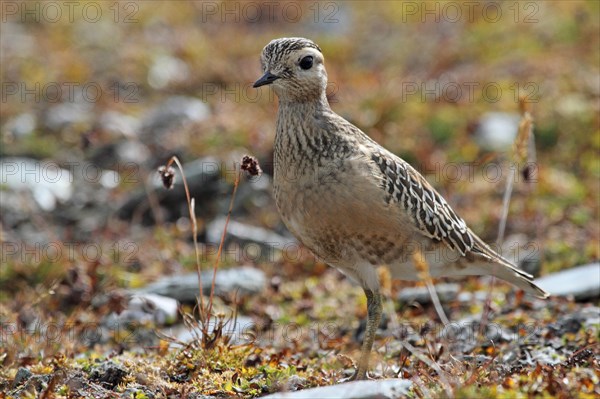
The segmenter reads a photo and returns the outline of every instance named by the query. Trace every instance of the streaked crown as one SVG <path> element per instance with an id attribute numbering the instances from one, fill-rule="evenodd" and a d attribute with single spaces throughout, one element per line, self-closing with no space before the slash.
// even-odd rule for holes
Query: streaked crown
<path id="1" fill-rule="evenodd" d="M 264 48 L 261 55 L 261 64 L 264 75 L 254 83 L 254 87 L 259 87 L 265 85 L 271 85 L 281 101 L 306 102 L 325 98 L 325 90 L 327 83 L 327 75 L 324 65 L 324 58 L 319 46 L 309 39 L 301 38 L 281 38 L 270 41 Z"/>

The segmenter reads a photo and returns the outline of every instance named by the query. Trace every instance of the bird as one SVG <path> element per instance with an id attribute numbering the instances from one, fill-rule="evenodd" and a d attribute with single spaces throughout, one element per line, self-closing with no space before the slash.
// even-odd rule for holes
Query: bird
<path id="1" fill-rule="evenodd" d="M 426 263 L 431 277 L 478 275 L 490 275 L 498 277 L 537 297 L 545 298 L 550 295 L 535 284 L 531 276 L 497 253 L 472 231 L 448 203 L 421 174 L 408 163 L 380 145 L 358 128 L 331 109 L 326 94 L 328 79 L 321 48 L 311 40 L 298 37 L 273 39 L 263 48 L 260 59 L 263 74 L 252 86 L 256 88 L 270 85 L 278 98 L 278 106 L 273 154 L 273 194 L 282 220 L 291 233 L 319 258 L 357 282 L 363 288 L 367 301 L 367 322 L 359 360 L 351 380 L 368 379 L 369 358 L 382 315 L 382 296 L 377 267 L 388 266 L 392 279 L 417 280 L 421 277 L 419 259 Z"/>

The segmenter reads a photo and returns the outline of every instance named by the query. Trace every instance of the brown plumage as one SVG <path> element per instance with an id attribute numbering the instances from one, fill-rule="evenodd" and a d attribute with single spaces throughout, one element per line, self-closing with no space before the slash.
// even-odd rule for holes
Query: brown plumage
<path id="1" fill-rule="evenodd" d="M 393 278 L 415 280 L 420 277 L 413 256 L 419 253 L 427 263 L 431 276 L 495 275 L 538 297 L 548 297 L 547 293 L 532 282 L 532 276 L 518 269 L 510 262 L 495 252 L 470 230 L 439 193 L 410 165 L 378 144 L 356 127 L 332 111 L 326 97 L 327 74 L 321 49 L 310 40 L 301 38 L 284 38 L 271 41 L 263 50 L 261 60 L 264 76 L 255 83 L 255 87 L 271 84 L 279 99 L 274 155 L 274 196 L 282 218 L 289 230 L 306 246 L 330 265 L 336 267 L 362 285 L 368 300 L 368 323 L 356 378 L 366 378 L 369 355 L 382 312 L 381 297 L 376 265 L 388 265 Z"/>

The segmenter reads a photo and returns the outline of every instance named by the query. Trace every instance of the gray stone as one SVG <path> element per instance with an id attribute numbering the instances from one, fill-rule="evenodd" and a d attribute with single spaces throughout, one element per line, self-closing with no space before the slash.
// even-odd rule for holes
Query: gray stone
<path id="1" fill-rule="evenodd" d="M 591 263 L 548 275 L 536 280 L 536 283 L 552 295 L 561 296 L 573 296 L 575 300 L 582 301 L 600 297 L 600 263 Z"/>
<path id="2" fill-rule="evenodd" d="M 489 296 L 489 292 L 484 291 L 480 291 L 472 292 L 466 291 L 458 294 L 457 299 L 460 303 L 481 302 L 485 302 Z M 499 297 L 498 293 L 492 293 L 491 298 L 493 300 Z"/>
<path id="3" fill-rule="evenodd" d="M 116 154 L 118 162 L 126 163 L 134 165 L 139 164 L 143 164 L 151 157 L 151 153 L 147 146 L 140 142 L 135 140 L 128 140 L 124 141 L 117 145 L 116 150 Z"/>
<path id="4" fill-rule="evenodd" d="M 405 303 L 417 302 L 421 304 L 428 304 L 432 302 L 431 296 L 428 289 L 424 285 L 419 287 L 411 287 L 402 289 L 398 295 L 398 300 Z M 441 302 L 445 302 L 453 300 L 457 298 L 460 288 L 459 284 L 449 283 L 451 284 L 438 284 L 434 286 L 438 296 Z"/>
<path id="5" fill-rule="evenodd" d="M 127 309 L 116 316 L 116 322 L 130 322 L 134 321 L 139 322 L 151 321 L 157 325 L 165 325 L 172 324 L 177 320 L 178 312 L 178 301 L 170 297 L 149 293 L 135 293 L 130 300 Z"/>
<path id="6" fill-rule="evenodd" d="M 272 231 L 261 227 L 253 226 L 233 220 L 229 220 L 224 246 L 234 242 L 241 246 L 241 252 L 256 261 L 274 261 L 274 251 L 285 251 L 287 247 L 296 250 L 298 244 L 296 239 L 278 234 Z M 206 232 L 208 243 L 218 244 L 220 242 L 225 223 L 225 217 L 219 217 L 207 225 Z"/>
<path id="7" fill-rule="evenodd" d="M 482 116 L 478 123 L 475 138 L 476 141 L 481 148 L 492 151 L 504 151 L 510 148 L 517 135 L 520 118 L 519 114 L 514 114 L 498 112 L 490 112 Z"/>
<path id="8" fill-rule="evenodd" d="M 32 375 L 20 386 L 8 393 L 9 398 L 27 398 L 32 397 L 28 394 L 31 392 L 39 392 L 46 389 L 51 376 L 49 373 L 44 375 Z"/>
<path id="9" fill-rule="evenodd" d="M 158 55 L 152 64 L 148 73 L 148 83 L 155 89 L 163 89 L 172 83 L 183 82 L 187 79 L 191 72 L 189 67 L 183 60 L 167 55 Z"/>
<path id="10" fill-rule="evenodd" d="M 199 99 L 193 97 L 181 96 L 172 96 L 156 107 L 143 118 L 140 132 L 142 136 L 151 139 L 156 139 L 174 129 L 184 126 L 189 123 L 202 121 L 210 115 L 210 110 L 208 106 Z"/>
<path id="11" fill-rule="evenodd" d="M 140 121 L 135 117 L 115 111 L 107 111 L 101 115 L 98 122 L 101 127 L 117 136 L 126 137 L 136 137 L 140 126 Z"/>
<path id="12" fill-rule="evenodd" d="M 30 135 L 35 130 L 36 126 L 36 119 L 33 113 L 27 112 L 19 115 L 15 117 L 8 121 L 4 127 L 5 131 L 14 137 L 19 138 L 25 137 Z"/>
<path id="13" fill-rule="evenodd" d="M 74 101 L 55 105 L 48 108 L 45 114 L 45 124 L 49 129 L 57 131 L 64 129 L 75 124 L 91 124 L 93 114 L 92 109 L 93 108 L 92 103 L 86 101 L 81 90 L 76 89 L 74 95 Z"/>
<path id="14" fill-rule="evenodd" d="M 235 345 L 244 345 L 253 342 L 255 339 L 255 333 L 252 332 L 255 330 L 255 324 L 251 317 L 237 315 L 235 320 L 228 321 L 223 329 L 223 333 L 231 338 L 231 343 Z M 163 334 L 176 338 L 181 343 L 187 344 L 202 337 L 202 332 L 198 329 L 193 329 L 183 324 L 179 324 L 167 329 L 162 330 Z M 212 332 L 215 326 L 215 319 L 212 319 L 209 325 L 209 332 Z M 180 347 L 179 343 L 173 343 L 171 347 Z"/>
<path id="15" fill-rule="evenodd" d="M 300 389 L 307 383 L 307 379 L 296 375 L 292 375 L 287 379 L 283 385 L 285 391 L 296 391 Z"/>
<path id="16" fill-rule="evenodd" d="M 256 294 L 262 291 L 266 284 L 266 277 L 263 271 L 252 267 L 245 266 L 227 269 L 218 270 L 215 281 L 215 295 L 225 296 L 236 293 L 239 295 L 249 295 Z M 190 273 L 184 275 L 164 277 L 150 285 L 136 292 L 157 294 L 177 299 L 182 302 L 195 302 L 198 295 L 198 277 L 196 273 Z M 210 294 L 213 272 L 211 269 L 203 272 L 201 276 L 202 282 L 202 290 L 205 295 Z"/>
<path id="17" fill-rule="evenodd" d="M 112 361 L 106 361 L 93 367 L 90 373 L 90 380 L 96 382 L 100 383 L 105 388 L 113 389 L 120 384 L 128 373 L 128 371 L 122 366 Z"/>
<path id="18" fill-rule="evenodd" d="M 388 399 L 405 397 L 412 386 L 412 381 L 403 379 L 388 379 L 386 380 L 375 380 L 357 381 L 322 387 L 313 388 L 309 389 L 292 392 L 281 392 L 266 396 L 263 398 L 276 399 L 350 399 Z"/>
<path id="19" fill-rule="evenodd" d="M 73 177 L 70 171 L 60 168 L 57 163 L 50 161 L 43 161 L 26 158 L 5 158 L 0 161 L 0 174 L 2 177 L 0 184 L 7 186 L 9 190 L 20 192 L 29 192 L 39 207 L 45 211 L 50 211 L 54 210 L 59 202 L 62 203 L 67 202 L 73 196 Z"/>
<path id="20" fill-rule="evenodd" d="M 25 382 L 33 375 L 31 371 L 26 368 L 22 367 L 18 369 L 18 370 L 14 380 L 13 383 L 12 387 L 13 389 L 21 385 Z"/>
<path id="21" fill-rule="evenodd" d="M 124 399 L 128 399 L 142 397 L 150 399 L 154 399 L 155 395 L 147 389 L 143 387 L 139 386 L 135 387 L 129 387 L 122 392 L 120 396 L 120 398 Z"/>
<path id="22" fill-rule="evenodd" d="M 195 199 L 195 207 L 196 217 L 200 219 L 210 219 L 214 217 L 216 205 L 221 194 L 227 192 L 227 197 L 231 195 L 228 186 L 221 177 L 221 162 L 215 157 L 205 157 L 183 165 L 191 197 Z M 164 212 L 163 218 L 167 221 L 175 221 L 181 217 L 189 217 L 185 191 L 179 169 L 173 166 L 177 170 L 173 189 L 165 189 L 158 173 L 152 173 L 148 178 L 147 184 Z M 126 202 L 119 206 L 117 213 L 120 218 L 125 219 L 133 217 L 142 217 L 142 223 L 147 225 L 156 222 L 150 208 L 148 188 L 141 188 L 130 196 Z M 140 176 L 136 171 L 135 176 Z M 144 210 L 141 215 L 139 210 Z"/>
<path id="23" fill-rule="evenodd" d="M 556 351 L 557 350 L 550 346 L 543 346 L 532 350 L 527 355 L 527 359 L 523 361 L 525 363 L 529 365 L 536 365 L 540 363 L 547 365 L 555 365 L 563 362 L 566 360 L 566 356 Z"/>
<path id="24" fill-rule="evenodd" d="M 583 320 L 584 326 L 587 328 L 594 326 L 600 326 L 600 308 L 595 306 L 591 306 L 583 309 L 579 312 L 579 314 Z"/>

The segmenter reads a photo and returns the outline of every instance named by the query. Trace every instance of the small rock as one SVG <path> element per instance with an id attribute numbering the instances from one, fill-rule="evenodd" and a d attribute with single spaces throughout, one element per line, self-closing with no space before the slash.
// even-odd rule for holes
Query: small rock
<path id="1" fill-rule="evenodd" d="M 427 287 L 423 286 L 415 287 L 405 288 L 398 294 L 398 300 L 405 303 L 417 302 L 421 304 L 428 304 L 432 302 L 431 296 Z M 454 300 L 458 295 L 460 288 L 459 284 L 452 284 L 439 284 L 434 286 L 438 296 L 441 302 L 446 302 Z"/>
<path id="2" fill-rule="evenodd" d="M 49 161 L 43 161 L 26 158 L 5 158 L 0 161 L 0 185 L 6 185 L 10 190 L 30 192 L 35 201 L 42 210 L 46 211 L 50 211 L 54 210 L 59 202 L 63 203 L 69 200 L 73 194 L 73 177 L 70 171 L 60 168 L 55 162 Z"/>
<path id="3" fill-rule="evenodd" d="M 564 361 L 565 360 L 565 356 L 558 353 L 553 347 L 549 346 L 545 346 L 531 350 L 531 354 L 524 362 L 530 365 L 535 365 L 536 363 L 540 363 L 548 365 L 555 365 Z"/>
<path id="4" fill-rule="evenodd" d="M 75 92 L 75 97 L 73 102 L 63 103 L 50 107 L 45 114 L 45 126 L 52 130 L 58 131 L 74 124 L 90 124 L 92 117 L 92 103 L 86 101 L 81 91 Z"/>
<path id="5" fill-rule="evenodd" d="M 9 398 L 15 397 L 16 398 L 27 397 L 31 396 L 24 396 L 31 392 L 39 392 L 47 388 L 51 376 L 49 373 L 44 375 L 33 375 L 28 378 L 23 385 L 18 387 L 8 394 Z"/>
<path id="6" fill-rule="evenodd" d="M 141 397 L 150 399 L 154 399 L 155 395 L 148 390 L 140 386 L 141 387 L 129 387 L 123 391 L 123 392 L 120 396 L 120 398 L 124 399 L 128 399 Z"/>
<path id="7" fill-rule="evenodd" d="M 409 394 L 409 391 L 412 386 L 412 381 L 403 379 L 389 379 L 385 380 L 371 380 L 348 382 L 335 385 L 314 388 L 292 392 L 281 392 L 266 396 L 263 398 L 274 399 L 338 399 L 389 399 L 403 397 Z"/>
<path id="8" fill-rule="evenodd" d="M 234 323 L 232 320 L 226 324 L 223 331 L 225 335 L 230 336 L 232 344 L 237 345 L 244 345 L 255 340 L 255 335 L 253 332 L 255 329 L 255 323 L 250 317 L 238 315 Z M 179 341 L 186 344 L 202 337 L 202 332 L 198 330 L 190 330 L 190 328 L 182 324 L 179 324 L 167 330 L 163 330 L 163 333 L 168 336 L 173 336 Z M 212 332 L 215 326 L 215 320 L 211 320 L 209 327 L 209 332 Z M 172 347 L 178 347 L 178 344 L 173 344 Z"/>
<path id="9" fill-rule="evenodd" d="M 187 179 L 190 195 L 195 201 L 196 217 L 202 219 L 212 218 L 218 201 L 220 192 L 225 190 L 230 196 L 230 191 L 221 176 L 221 164 L 218 159 L 211 157 L 206 157 L 183 165 L 184 173 Z M 177 221 L 181 216 L 189 217 L 187 202 L 181 176 L 177 169 L 173 190 L 166 190 L 158 173 L 152 173 L 148 180 L 147 185 L 159 202 L 161 210 L 165 212 L 164 221 Z M 156 222 L 148 200 L 149 195 L 148 188 L 142 187 L 123 204 L 119 206 L 118 215 L 121 219 L 131 218 L 133 215 L 140 216 L 139 209 L 146 210 L 141 214 L 143 223 L 148 225 Z M 139 174 L 135 169 L 132 177 L 138 178 Z"/>
<path id="10" fill-rule="evenodd" d="M 499 112 L 490 112 L 482 116 L 478 123 L 475 140 L 482 149 L 493 151 L 503 151 L 509 149 L 517 136 L 520 117 L 519 115 Z"/>
<path id="11" fill-rule="evenodd" d="M 119 365 L 111 361 L 107 361 L 98 366 L 94 367 L 90 375 L 90 380 L 101 383 L 104 386 L 110 389 L 113 389 L 122 382 L 124 378 L 128 373 L 126 369 Z"/>
<path id="12" fill-rule="evenodd" d="M 7 133 L 16 138 L 21 138 L 29 135 L 33 132 L 36 127 L 36 117 L 31 113 L 27 112 L 23 113 L 8 121 L 4 127 Z"/>
<path id="13" fill-rule="evenodd" d="M 228 226 L 224 244 L 227 245 L 234 241 L 242 247 L 242 252 L 256 261 L 274 261 L 274 251 L 284 251 L 292 245 L 295 251 L 298 244 L 296 239 L 278 234 L 270 230 L 264 228 L 248 225 L 234 220 L 230 220 Z M 220 217 L 209 223 L 206 229 L 207 241 L 214 244 L 219 244 L 225 223 L 225 217 Z M 255 246 L 254 250 L 251 246 Z"/>
<path id="14" fill-rule="evenodd" d="M 71 377 L 67 380 L 65 384 L 69 389 L 71 391 L 74 393 L 78 392 L 83 389 L 87 387 L 89 385 L 85 379 L 85 378 L 79 375 L 74 375 L 76 376 Z"/>
<path id="15" fill-rule="evenodd" d="M 0 194 L 1 198 L 0 205 L 0 213 L 2 216 L 2 225 L 9 230 L 20 225 L 27 224 L 31 221 L 31 210 L 36 209 L 37 205 L 34 199 L 29 195 L 24 195 L 20 192 L 9 190 L 0 189 Z M 30 242 L 40 242 L 37 240 L 33 240 Z M 6 241 L 15 241 L 13 240 L 7 239 Z"/>
<path id="16" fill-rule="evenodd" d="M 117 317 L 117 321 L 122 322 L 129 322 L 134 321 L 138 322 L 151 321 L 158 325 L 172 324 L 177 320 L 178 312 L 178 301 L 172 298 L 150 293 L 139 293 L 132 296 L 126 310 L 120 313 Z"/>
<path id="17" fill-rule="evenodd" d="M 588 300 L 600 297 L 600 263 L 592 263 L 565 270 L 545 276 L 536 280 L 536 284 L 548 291 L 551 295 L 562 296 L 573 296 L 575 300 L 580 301 Z"/>
<path id="18" fill-rule="evenodd" d="M 266 277 L 263 271 L 252 267 L 241 267 L 226 269 L 217 271 L 215 282 L 215 294 L 223 296 L 236 293 L 242 295 L 249 295 L 256 294 L 262 291 L 266 284 Z M 178 301 L 190 303 L 195 302 L 198 294 L 198 277 L 196 273 L 191 273 L 183 275 L 164 277 L 150 285 L 136 292 L 157 294 L 177 299 Z M 204 294 L 210 294 L 213 274 L 213 270 L 207 270 L 201 274 L 202 284 L 202 289 Z"/>
<path id="19" fill-rule="evenodd" d="M 518 356 L 515 350 L 510 350 L 510 349 L 502 355 L 502 363 L 505 364 L 510 364 L 514 362 L 518 359 Z"/>
<path id="20" fill-rule="evenodd" d="M 188 123 L 201 121 L 207 118 L 210 114 L 210 110 L 208 106 L 199 99 L 185 96 L 172 96 L 152 110 L 148 115 L 143 118 L 141 130 L 141 136 L 156 140 L 173 129 L 180 127 Z"/>
<path id="21" fill-rule="evenodd" d="M 587 329 L 591 326 L 600 326 L 600 308 L 595 306 L 590 306 L 581 310 L 579 314 L 583 320 L 584 325 Z"/>
<path id="22" fill-rule="evenodd" d="M 99 120 L 99 125 L 104 129 L 117 135 L 128 137 L 136 137 L 138 131 L 140 126 L 140 121 L 134 117 L 114 111 L 108 111 L 103 113 Z"/>
<path id="23" fill-rule="evenodd" d="M 484 291 L 480 291 L 472 292 L 465 291 L 458 294 L 457 299 L 459 302 L 464 303 L 479 302 L 483 302 L 487 300 L 489 293 Z M 492 294 L 492 299 L 498 296 L 493 294 Z"/>
<path id="24" fill-rule="evenodd" d="M 453 342 L 458 342 L 470 345 L 475 345 L 480 338 L 481 320 L 482 316 L 480 314 L 466 317 L 456 322 L 452 322 L 444 326 L 438 337 Z M 500 324 L 488 320 L 483 336 L 487 341 L 500 342 L 510 342 L 516 339 L 515 333 L 505 328 Z"/>
<path id="25" fill-rule="evenodd" d="M 166 55 L 159 55 L 153 62 L 148 73 L 148 82 L 154 89 L 162 89 L 173 83 L 182 82 L 186 80 L 190 74 L 190 69 L 184 61 L 180 59 Z"/>
<path id="26" fill-rule="evenodd" d="M 14 380 L 13 383 L 12 387 L 13 389 L 21 385 L 25 382 L 33 375 L 31 371 L 26 368 L 22 367 L 18 369 L 18 370 Z"/>
<path id="27" fill-rule="evenodd" d="M 300 389 L 307 383 L 307 379 L 296 375 L 292 375 L 285 381 L 284 388 L 285 391 L 296 391 Z"/>
<path id="28" fill-rule="evenodd" d="M 138 141 L 134 140 L 127 140 L 117 145 L 115 150 L 117 159 L 120 163 L 136 165 L 137 164 L 143 164 L 150 158 L 151 154 L 149 149 L 142 143 Z"/>

